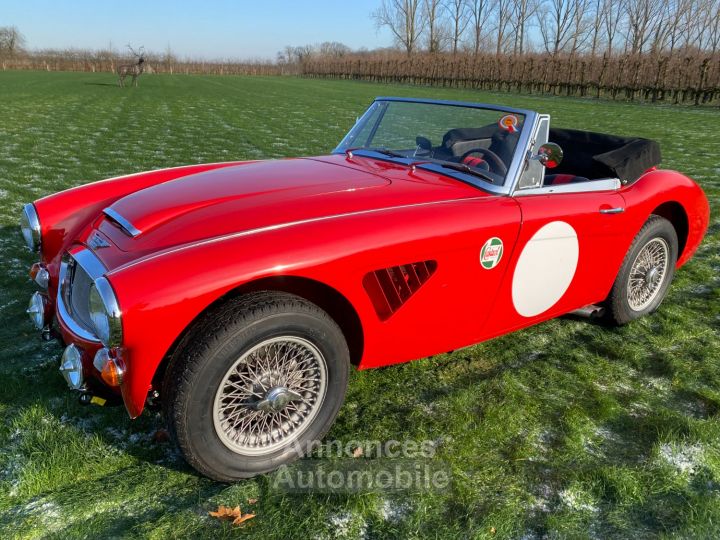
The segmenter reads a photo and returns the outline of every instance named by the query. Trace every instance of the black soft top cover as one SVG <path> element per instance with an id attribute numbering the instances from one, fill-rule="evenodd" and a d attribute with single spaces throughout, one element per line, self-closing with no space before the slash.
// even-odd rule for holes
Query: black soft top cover
<path id="1" fill-rule="evenodd" d="M 552 170 L 552 174 L 570 174 L 594 179 L 601 178 L 618 178 L 624 183 L 629 183 L 638 179 L 645 171 L 661 162 L 661 153 L 658 143 L 648 139 L 632 137 L 622 137 L 578 130 L 550 128 L 548 141 L 557 143 L 563 149 L 564 157 L 560 165 Z"/>

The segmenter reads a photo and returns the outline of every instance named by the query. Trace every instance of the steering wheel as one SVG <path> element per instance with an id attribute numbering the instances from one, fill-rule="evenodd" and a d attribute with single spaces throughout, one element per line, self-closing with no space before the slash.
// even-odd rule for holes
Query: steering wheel
<path id="1" fill-rule="evenodd" d="M 490 168 L 493 172 L 503 175 L 503 176 L 507 174 L 507 167 L 500 157 L 492 151 L 486 148 L 474 148 L 464 153 L 459 161 L 464 162 L 466 158 L 473 154 L 478 153 L 482 154 L 483 158 L 489 162 Z"/>

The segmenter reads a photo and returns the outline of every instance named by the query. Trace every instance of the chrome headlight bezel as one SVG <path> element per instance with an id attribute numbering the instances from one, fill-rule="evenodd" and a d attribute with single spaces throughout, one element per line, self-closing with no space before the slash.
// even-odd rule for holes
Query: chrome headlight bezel
<path id="1" fill-rule="evenodd" d="M 121 318 L 122 314 L 115 294 L 107 278 L 103 277 L 99 277 L 94 282 L 90 289 L 88 299 L 88 311 L 94 332 L 97 337 L 105 347 L 119 347 L 122 343 L 122 322 Z"/>
<path id="2" fill-rule="evenodd" d="M 27 246 L 31 252 L 40 252 L 42 241 L 41 227 L 39 217 L 33 203 L 28 203 L 23 208 L 20 220 L 21 231 Z"/>

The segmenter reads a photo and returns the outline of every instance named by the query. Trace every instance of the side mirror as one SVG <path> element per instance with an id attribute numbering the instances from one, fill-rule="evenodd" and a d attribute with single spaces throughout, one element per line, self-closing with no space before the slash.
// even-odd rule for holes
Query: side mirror
<path id="1" fill-rule="evenodd" d="M 563 151 L 559 145 L 555 143 L 549 142 L 544 144 L 538 149 L 538 153 L 531 159 L 537 159 L 544 166 L 548 168 L 555 168 L 563 161 Z"/>

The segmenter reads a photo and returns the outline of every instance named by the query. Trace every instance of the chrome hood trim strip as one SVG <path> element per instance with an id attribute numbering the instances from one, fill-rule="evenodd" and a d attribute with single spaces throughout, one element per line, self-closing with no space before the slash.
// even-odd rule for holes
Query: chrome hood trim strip
<path id="1" fill-rule="evenodd" d="M 103 211 L 105 215 L 121 227 L 125 233 L 134 238 L 141 234 L 141 231 L 137 228 L 125 218 L 116 211 L 110 207 L 106 207 Z"/>
<path id="2" fill-rule="evenodd" d="M 336 214 L 311 218 L 295 221 L 276 224 L 218 236 L 181 245 L 153 253 L 128 262 L 108 271 L 106 275 L 111 276 L 119 272 L 167 255 L 207 245 L 230 240 L 241 237 L 298 226 L 303 224 L 319 222 L 355 216 L 372 214 L 408 208 L 422 207 L 488 199 L 499 195 L 484 195 L 480 197 L 473 197 L 416 203 Z"/>

